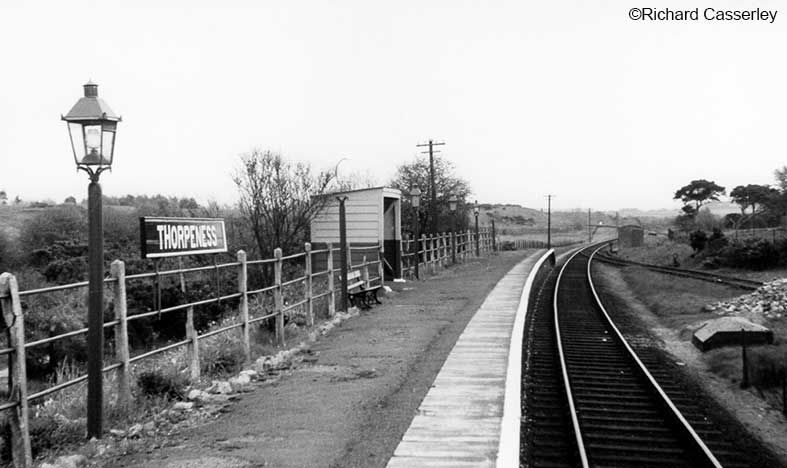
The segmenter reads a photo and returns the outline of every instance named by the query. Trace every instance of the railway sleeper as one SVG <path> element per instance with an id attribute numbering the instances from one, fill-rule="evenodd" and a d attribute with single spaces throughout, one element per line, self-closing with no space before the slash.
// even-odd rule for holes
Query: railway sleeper
<path id="1" fill-rule="evenodd" d="M 584 421 L 593 421 L 601 423 L 605 422 L 614 423 L 616 422 L 625 423 L 646 424 L 657 425 L 663 424 L 663 419 L 659 417 L 650 417 L 636 416 L 626 417 L 619 415 L 608 415 L 588 414 L 588 412 L 583 412 L 580 417 Z"/>
<path id="2" fill-rule="evenodd" d="M 618 434 L 622 433 L 643 434 L 655 434 L 668 435 L 673 433 L 672 429 L 667 427 L 661 426 L 647 427 L 639 425 L 609 424 L 588 423 L 581 425 L 585 431 L 590 430 L 600 432 L 606 434 Z"/>
<path id="3" fill-rule="evenodd" d="M 632 376 L 628 375 L 606 376 L 597 376 L 577 375 L 572 372 L 571 380 L 573 385 L 581 385 L 596 384 L 605 386 L 616 385 L 623 387 L 641 387 L 641 384 Z"/>
<path id="4" fill-rule="evenodd" d="M 549 458 L 545 460 L 542 460 L 543 457 L 535 457 L 531 465 L 532 467 L 537 468 L 572 468 L 576 465 L 573 463 L 564 461 L 566 457 L 564 453 L 559 461 L 552 458 Z"/>
<path id="5" fill-rule="evenodd" d="M 628 407 L 620 408 L 611 408 L 595 409 L 583 408 L 582 410 L 583 414 L 585 414 L 597 412 L 603 414 L 637 415 L 648 416 L 657 415 L 661 413 L 653 409 L 648 408 L 634 409 Z"/>
<path id="6" fill-rule="evenodd" d="M 587 445 L 590 449 L 594 450 L 593 455 L 597 455 L 601 452 L 620 453 L 620 452 L 650 454 L 677 455 L 682 455 L 686 452 L 680 447 L 675 447 L 674 443 L 670 446 L 657 446 L 649 444 L 638 444 L 636 445 L 622 444 L 591 443 Z"/>
<path id="7" fill-rule="evenodd" d="M 591 457 L 593 461 L 593 466 L 598 468 L 605 467 L 633 467 L 640 468 L 645 466 L 686 467 L 692 467 L 695 465 L 681 458 L 668 457 L 660 458 L 648 457 L 635 454 L 599 454 L 601 455 Z"/>
<path id="8" fill-rule="evenodd" d="M 603 442 L 612 442 L 616 441 L 624 443 L 674 444 L 675 440 L 672 436 L 641 435 L 633 434 L 591 434 L 593 433 L 585 435 L 586 440 L 590 441 L 595 440 L 599 440 Z"/>
<path id="9" fill-rule="evenodd" d="M 588 395 L 589 394 L 599 394 L 600 396 L 604 396 L 616 398 L 620 396 L 646 396 L 650 394 L 647 391 L 636 385 L 605 385 L 598 383 L 584 383 L 586 384 L 575 383 L 572 387 L 572 392 L 576 394 Z"/>

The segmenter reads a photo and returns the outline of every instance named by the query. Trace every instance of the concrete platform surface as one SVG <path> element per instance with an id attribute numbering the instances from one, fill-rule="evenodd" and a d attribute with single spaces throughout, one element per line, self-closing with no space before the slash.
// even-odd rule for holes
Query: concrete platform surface
<path id="1" fill-rule="evenodd" d="M 511 350 L 519 350 L 520 346 L 511 346 L 514 327 L 528 276 L 541 255 L 534 254 L 519 263 L 500 280 L 468 324 L 449 355 L 403 438 L 388 463 L 387 468 L 450 467 L 496 467 L 499 455 L 506 396 L 506 386 Z M 518 422 L 518 394 L 514 402 Z M 515 449 L 518 457 L 518 442 Z"/>

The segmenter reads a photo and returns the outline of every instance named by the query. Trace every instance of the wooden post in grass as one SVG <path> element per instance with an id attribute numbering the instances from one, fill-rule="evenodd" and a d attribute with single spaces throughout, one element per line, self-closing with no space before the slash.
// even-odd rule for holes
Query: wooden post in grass
<path id="1" fill-rule="evenodd" d="M 742 375 L 741 388 L 745 389 L 750 386 L 749 377 L 749 372 L 747 358 L 746 340 L 745 329 L 742 328 L 741 331 L 742 358 Z"/>
<path id="2" fill-rule="evenodd" d="M 306 290 L 307 312 L 307 325 L 310 327 L 314 325 L 313 306 L 313 289 L 312 266 L 312 261 L 311 244 L 307 241 L 304 246 L 305 252 L 305 270 Z"/>
<path id="3" fill-rule="evenodd" d="M 187 346 L 189 362 L 190 374 L 191 382 L 196 383 L 200 377 L 200 369 L 199 350 L 198 335 L 194 323 L 194 310 L 193 306 L 189 306 L 186 311 L 186 336 L 189 341 Z M 178 257 L 178 263 L 180 286 L 181 292 L 186 296 L 186 285 L 184 275 L 182 271 L 184 267 L 182 257 Z"/>
<path id="4" fill-rule="evenodd" d="M 275 260 L 274 267 L 274 274 L 275 286 L 274 291 L 275 315 L 275 334 L 278 342 L 281 346 L 285 346 L 284 327 L 283 296 L 282 279 L 282 252 L 281 248 L 275 248 L 274 253 Z"/>
<path id="5" fill-rule="evenodd" d="M 12 363 L 9 369 L 9 376 L 11 384 L 9 400 L 19 402 L 16 406 L 9 411 L 9 423 L 11 431 L 11 453 L 15 468 L 22 468 L 33 467 L 29 427 L 29 415 L 24 334 L 24 323 L 17 281 L 15 277 L 9 273 L 3 273 L 0 277 L 0 305 L 7 330 L 9 347 L 14 349 Z"/>
<path id="6" fill-rule="evenodd" d="M 241 294 L 239 304 L 240 318 L 243 324 L 242 329 L 242 342 L 245 360 L 247 363 L 251 361 L 250 336 L 249 314 L 248 295 L 248 280 L 247 255 L 244 250 L 239 250 L 236 255 L 237 261 L 240 263 L 238 271 L 238 292 Z"/>
<path id="7" fill-rule="evenodd" d="M 329 299 L 328 304 L 328 316 L 332 318 L 335 314 L 335 294 L 334 279 L 333 256 L 333 244 L 329 242 L 327 245 L 328 252 L 327 255 L 327 267 L 328 289 L 330 293 L 328 296 Z"/>
<path id="8" fill-rule="evenodd" d="M 116 361 L 122 365 L 117 371 L 118 389 L 118 406 L 125 412 L 129 407 L 131 400 L 130 377 L 130 355 L 128 343 L 127 316 L 127 302 L 125 272 L 125 265 L 123 261 L 116 260 L 111 263 L 110 269 L 111 277 L 115 279 L 113 303 L 116 323 L 114 332 Z"/>

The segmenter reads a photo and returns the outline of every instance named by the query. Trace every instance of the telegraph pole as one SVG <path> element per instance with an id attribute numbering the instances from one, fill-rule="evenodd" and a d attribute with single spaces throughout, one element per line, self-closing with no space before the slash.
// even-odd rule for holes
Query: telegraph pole
<path id="1" fill-rule="evenodd" d="M 418 147 L 428 147 L 428 151 L 421 152 L 423 154 L 429 154 L 430 168 L 430 206 L 429 210 L 430 216 L 430 228 L 431 234 L 437 233 L 437 209 L 435 176 L 434 153 L 439 153 L 439 151 L 433 149 L 434 146 L 441 146 L 446 144 L 443 142 L 435 142 L 429 139 L 428 143 L 415 145 Z"/>
<path id="2" fill-rule="evenodd" d="M 549 194 L 545 196 L 548 198 L 548 220 L 547 243 L 547 249 L 551 249 L 551 199 L 556 195 Z"/>
<path id="3" fill-rule="evenodd" d="M 589 207 L 588 212 L 588 243 L 591 243 L 592 241 L 592 236 L 591 217 L 591 210 Z"/>

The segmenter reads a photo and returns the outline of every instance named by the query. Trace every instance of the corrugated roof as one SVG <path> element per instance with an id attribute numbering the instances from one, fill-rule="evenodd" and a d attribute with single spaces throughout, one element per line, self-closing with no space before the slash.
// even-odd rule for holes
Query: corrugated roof
<path id="1" fill-rule="evenodd" d="M 395 191 L 402 192 L 398 189 L 392 188 L 390 187 L 381 186 L 377 187 L 365 188 L 351 190 L 326 193 L 325 194 L 312 196 L 312 198 L 316 197 L 327 196 L 334 196 L 349 193 L 354 193 L 366 191 L 379 191 L 384 190 Z"/>

